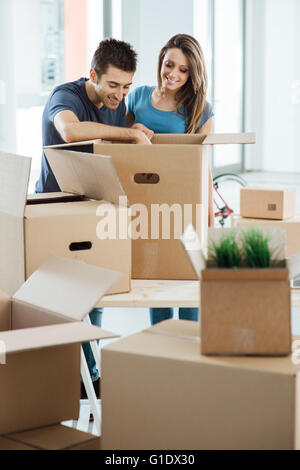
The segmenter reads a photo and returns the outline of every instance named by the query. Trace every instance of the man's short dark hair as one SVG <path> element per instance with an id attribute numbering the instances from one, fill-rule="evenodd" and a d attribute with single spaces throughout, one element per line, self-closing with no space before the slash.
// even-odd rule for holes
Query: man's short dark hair
<path id="1" fill-rule="evenodd" d="M 111 65 L 122 70 L 126 72 L 135 72 L 137 63 L 137 55 L 130 44 L 126 43 L 126 42 L 110 38 L 104 40 L 100 42 L 98 47 L 94 54 L 92 61 L 91 66 L 96 72 L 98 77 L 100 78 L 102 74 L 105 74 L 109 65 Z"/>

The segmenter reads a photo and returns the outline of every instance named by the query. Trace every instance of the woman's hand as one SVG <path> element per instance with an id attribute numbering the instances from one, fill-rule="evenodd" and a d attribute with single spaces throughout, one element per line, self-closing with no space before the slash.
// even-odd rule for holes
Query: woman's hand
<path id="1" fill-rule="evenodd" d="M 147 127 L 140 123 L 135 123 L 132 127 L 132 128 L 137 129 L 141 131 L 146 135 L 149 140 L 151 140 L 154 134 L 154 130 L 153 132 L 152 130 L 147 128 Z"/>

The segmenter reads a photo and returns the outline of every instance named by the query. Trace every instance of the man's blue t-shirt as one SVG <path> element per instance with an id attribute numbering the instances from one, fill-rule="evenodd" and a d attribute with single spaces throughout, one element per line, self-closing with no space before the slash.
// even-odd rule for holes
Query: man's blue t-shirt
<path id="1" fill-rule="evenodd" d="M 86 78 L 80 78 L 79 80 L 63 84 L 55 88 L 48 99 L 44 109 L 42 121 L 42 130 L 43 146 L 56 145 L 65 143 L 56 129 L 53 122 L 55 115 L 59 112 L 65 110 L 69 110 L 73 112 L 81 122 L 90 121 L 115 126 L 126 127 L 126 107 L 124 99 L 120 104 L 116 110 L 110 110 L 104 106 L 100 109 L 93 104 L 88 97 L 85 86 Z M 46 192 L 59 192 L 60 189 L 43 152 L 42 157 L 41 173 L 39 179 L 36 183 L 35 190 L 37 193 Z"/>
<path id="2" fill-rule="evenodd" d="M 186 132 L 186 126 L 184 118 L 184 109 L 179 110 L 182 115 L 178 115 L 175 111 L 165 111 L 157 109 L 152 105 L 151 98 L 154 87 L 152 86 L 142 86 L 137 88 L 128 95 L 128 111 L 135 119 L 135 123 L 140 123 L 157 133 L 173 133 L 180 134 Z M 198 130 L 205 124 L 207 120 L 214 116 L 211 105 L 207 102 Z"/>

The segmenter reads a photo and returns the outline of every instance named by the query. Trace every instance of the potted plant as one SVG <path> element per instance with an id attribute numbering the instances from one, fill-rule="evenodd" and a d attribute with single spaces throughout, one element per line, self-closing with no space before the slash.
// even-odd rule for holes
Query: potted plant
<path id="1" fill-rule="evenodd" d="M 284 253 L 284 233 L 281 229 L 259 228 L 251 227 L 247 230 L 209 229 L 208 254 L 205 268 L 201 273 L 201 353 L 206 354 L 255 355 L 285 355 L 290 353 L 291 347 L 290 294 L 289 272 Z"/>

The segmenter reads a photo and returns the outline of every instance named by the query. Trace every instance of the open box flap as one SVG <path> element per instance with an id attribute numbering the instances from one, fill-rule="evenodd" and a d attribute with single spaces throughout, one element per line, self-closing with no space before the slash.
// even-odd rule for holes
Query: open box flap
<path id="1" fill-rule="evenodd" d="M 154 134 L 151 140 L 152 144 L 169 144 L 184 145 L 188 144 L 193 145 L 206 145 L 229 144 L 254 144 L 256 141 L 256 133 L 231 133 L 229 134 L 212 134 L 208 135 L 204 134 Z"/>
<path id="2" fill-rule="evenodd" d="M 55 325 L 0 332 L 0 339 L 5 345 L 5 350 L 6 354 L 30 350 L 34 350 L 49 347 L 79 343 L 95 340 L 113 338 L 118 337 L 118 335 L 95 326 L 86 324 L 85 322 L 72 322 Z"/>
<path id="3" fill-rule="evenodd" d="M 255 144 L 256 142 L 256 134 L 254 133 L 238 133 L 228 134 L 230 133 L 226 134 L 211 134 L 206 137 L 203 142 L 203 145 L 211 145 L 232 144 Z"/>
<path id="4" fill-rule="evenodd" d="M 31 158 L 17 155 L 0 152 L 0 213 L 3 213 L 17 217 L 22 218 L 24 214 L 24 210 L 25 206 L 29 180 L 31 163 Z"/>
<path id="5" fill-rule="evenodd" d="M 300 275 L 300 252 L 297 253 L 289 257 L 287 261 L 288 268 L 289 270 L 289 276 L 291 281 Z"/>
<path id="6" fill-rule="evenodd" d="M 268 244 L 271 252 L 271 259 L 275 261 L 281 261 L 286 259 L 286 245 L 285 230 L 281 227 L 259 226 L 261 227 L 256 227 L 269 240 Z M 225 236 L 230 233 L 236 232 L 236 238 L 241 244 L 243 233 L 250 229 L 252 227 L 238 227 L 236 228 L 222 228 L 224 229 L 216 228 L 208 228 L 208 249 L 210 249 L 213 242 L 217 243 Z"/>
<path id="7" fill-rule="evenodd" d="M 206 262 L 199 238 L 197 234 L 192 225 L 188 225 L 184 233 L 181 238 L 181 241 L 186 251 L 194 270 L 194 271 L 199 279 L 201 278 L 201 271 L 205 269 L 206 265 Z"/>
<path id="8" fill-rule="evenodd" d="M 0 261 L 0 288 L 11 296 L 22 284 L 25 278 L 24 255 L 24 236 L 23 219 L 30 172 L 31 158 L 0 152 Z"/>
<path id="9" fill-rule="evenodd" d="M 88 153 L 49 148 L 44 150 L 48 161 L 54 174 L 60 188 L 63 192 L 83 195 L 90 199 L 103 200 L 119 205 L 120 197 L 123 196 L 121 202 L 124 198 L 125 194 L 120 182 L 119 178 L 110 156 L 97 155 Z"/>
<path id="10" fill-rule="evenodd" d="M 90 265 L 83 262 L 69 259 L 54 257 L 50 257 L 37 271 L 36 270 L 13 296 L 13 301 L 19 302 L 36 307 L 41 311 L 49 313 L 76 321 L 81 321 L 93 308 L 99 301 L 122 277 L 121 273 Z"/>

